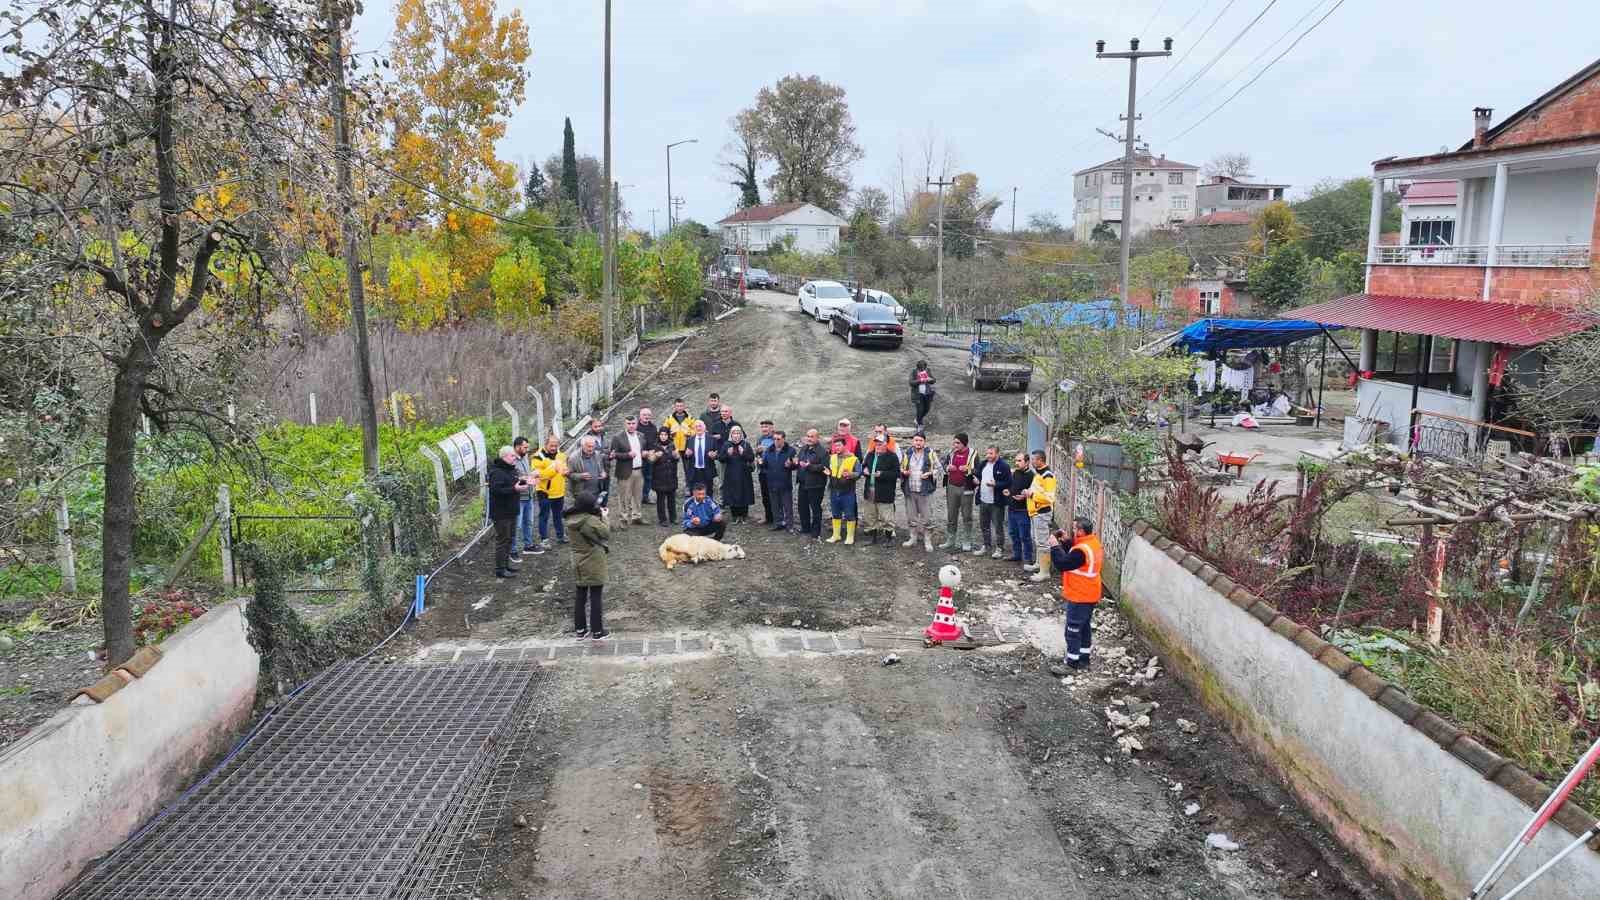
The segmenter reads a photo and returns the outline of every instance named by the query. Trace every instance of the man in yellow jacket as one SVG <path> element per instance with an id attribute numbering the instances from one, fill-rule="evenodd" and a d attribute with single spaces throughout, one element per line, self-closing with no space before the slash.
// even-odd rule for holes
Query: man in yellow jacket
<path id="1" fill-rule="evenodd" d="M 1051 558 L 1055 568 L 1061 572 L 1061 589 L 1066 612 L 1065 630 L 1066 654 L 1062 665 L 1049 667 L 1052 674 L 1062 676 L 1089 668 L 1092 642 L 1092 619 L 1103 592 L 1102 574 L 1104 563 L 1104 549 L 1099 537 L 1093 533 L 1093 525 L 1086 517 L 1076 517 L 1073 521 L 1069 548 L 1066 533 L 1057 531 L 1048 540 Z"/>
<path id="2" fill-rule="evenodd" d="M 560 544 L 568 543 L 565 532 L 563 509 L 565 500 L 567 475 L 569 470 L 566 456 L 560 449 L 558 437 L 547 436 L 543 447 L 529 457 L 530 469 L 536 477 L 536 494 L 539 504 L 539 516 L 538 525 L 541 544 L 548 549 L 550 521 L 553 517 L 556 537 Z"/>
<path id="3" fill-rule="evenodd" d="M 1025 570 L 1031 572 L 1030 581 L 1042 582 L 1048 579 L 1047 569 L 1050 556 L 1046 541 L 1052 529 L 1052 511 L 1057 489 L 1056 477 L 1049 467 L 1046 454 L 1042 449 L 1032 453 L 1033 479 L 1029 488 L 1023 491 L 1034 545 L 1037 549 L 1037 561 L 1023 565 Z"/>
<path id="4" fill-rule="evenodd" d="M 687 477 L 690 467 L 688 459 L 684 454 L 688 440 L 693 434 L 697 420 L 688 412 L 685 399 L 678 398 L 674 400 L 672 412 L 667 416 L 662 426 L 668 431 L 679 456 L 684 458 L 685 477 Z"/>

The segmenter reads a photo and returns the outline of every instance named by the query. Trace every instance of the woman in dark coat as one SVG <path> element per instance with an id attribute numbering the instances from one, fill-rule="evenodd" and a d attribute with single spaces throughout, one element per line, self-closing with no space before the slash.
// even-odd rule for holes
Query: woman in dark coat
<path id="1" fill-rule="evenodd" d="M 610 532 L 603 510 L 598 507 L 596 494 L 586 489 L 577 494 L 564 516 L 574 561 L 576 594 L 574 610 L 574 629 L 576 637 L 602 640 L 610 635 L 603 627 L 602 612 L 602 592 L 607 576 L 607 561 Z"/>
<path id="2" fill-rule="evenodd" d="M 936 380 L 929 369 L 927 360 L 919 360 L 909 378 L 909 385 L 913 395 L 916 426 L 920 429 L 931 408 L 936 391 L 934 387 Z"/>
<path id="3" fill-rule="evenodd" d="M 645 454 L 650 460 L 652 479 L 652 487 L 655 493 L 659 527 L 675 524 L 679 510 L 675 502 L 679 479 L 679 455 L 668 428 L 661 428 L 659 434 L 659 442 Z"/>
<path id="4" fill-rule="evenodd" d="M 723 444 L 719 456 L 723 466 L 722 504 L 729 509 L 734 524 L 744 522 L 755 499 L 753 475 L 755 466 L 755 455 L 753 445 L 746 441 L 741 426 L 732 426 L 727 442 Z"/>

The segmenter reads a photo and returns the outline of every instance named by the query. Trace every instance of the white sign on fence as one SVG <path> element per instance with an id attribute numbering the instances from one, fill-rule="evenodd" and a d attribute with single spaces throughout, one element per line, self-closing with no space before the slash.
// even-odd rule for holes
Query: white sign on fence
<path id="1" fill-rule="evenodd" d="M 484 435 L 475 423 L 470 423 L 465 430 L 453 434 L 437 443 L 449 466 L 452 480 L 458 480 L 467 473 L 480 471 L 487 465 L 487 456 Z"/>

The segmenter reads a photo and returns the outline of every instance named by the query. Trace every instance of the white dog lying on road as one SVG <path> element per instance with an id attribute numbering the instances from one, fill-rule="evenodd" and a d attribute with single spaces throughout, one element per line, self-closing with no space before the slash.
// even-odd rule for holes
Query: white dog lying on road
<path id="1" fill-rule="evenodd" d="M 669 570 L 681 562 L 699 563 L 705 561 L 718 561 L 745 558 L 745 553 L 740 546 L 733 544 L 726 544 L 709 537 L 679 533 L 669 537 L 660 545 L 659 556 Z"/>

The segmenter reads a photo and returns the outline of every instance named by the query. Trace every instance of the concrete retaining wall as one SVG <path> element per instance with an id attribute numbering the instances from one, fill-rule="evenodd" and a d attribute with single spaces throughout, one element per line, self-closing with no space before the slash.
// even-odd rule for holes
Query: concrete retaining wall
<path id="1" fill-rule="evenodd" d="M 1498 756 L 1304 628 L 1281 615 L 1194 555 L 1140 522 L 1128 548 L 1122 574 L 1121 609 L 1146 637 L 1161 648 L 1173 671 L 1290 785 L 1304 803 L 1401 898 L 1461 898 L 1525 824 L 1549 791 L 1518 766 Z M 1586 848 L 1568 858 L 1521 896 L 1533 900 L 1576 900 L 1600 896 L 1600 854 Z M 1496 897 L 1581 834 L 1595 819 L 1569 804 L 1499 884 Z"/>
<path id="2" fill-rule="evenodd" d="M 162 643 L 160 659 L 150 669 L 100 701 L 70 705 L 0 755 L 0 895 L 21 900 L 47 900 L 73 879 L 90 862 L 112 849 L 181 790 L 210 758 L 228 746 L 248 719 L 254 702 L 259 658 L 248 642 L 242 604 L 235 601 L 212 610 Z"/>

